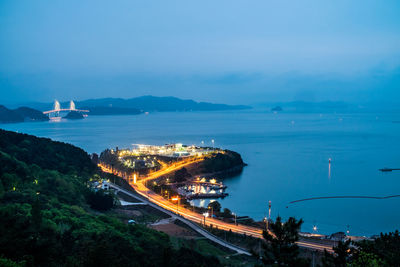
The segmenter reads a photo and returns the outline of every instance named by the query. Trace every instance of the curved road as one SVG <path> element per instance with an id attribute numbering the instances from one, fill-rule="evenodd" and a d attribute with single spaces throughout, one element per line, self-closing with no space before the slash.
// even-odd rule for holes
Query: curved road
<path id="1" fill-rule="evenodd" d="M 249 252 L 243 249 L 218 238 L 202 228 L 188 220 L 180 216 L 178 216 L 174 213 L 164 209 L 148 200 L 143 198 L 139 197 L 131 192 L 124 189 L 114 184 L 110 183 L 110 187 L 115 189 L 117 191 L 123 192 L 123 193 L 139 200 L 147 204 L 152 207 L 161 211 L 176 219 L 181 221 L 203 236 L 216 243 L 220 245 L 235 251 L 240 254 L 251 255 Z"/>
<path id="2" fill-rule="evenodd" d="M 179 203 L 174 204 L 149 189 L 145 186 L 147 182 L 155 179 L 161 176 L 177 170 L 183 167 L 203 160 L 202 156 L 194 159 L 186 160 L 170 165 L 163 164 L 160 170 L 152 173 L 147 177 L 142 179 L 135 184 L 131 183 L 130 184 L 138 194 L 148 199 L 148 201 L 168 211 L 181 216 L 182 217 L 193 222 L 215 227 L 222 230 L 231 231 L 236 233 L 248 235 L 258 238 L 263 238 L 262 233 L 262 229 L 254 227 L 239 224 L 237 225 L 213 218 L 207 218 L 200 214 L 179 206 Z M 327 251 L 332 252 L 332 246 L 307 240 L 303 240 L 296 242 L 300 247 L 323 251 L 326 249 Z M 102 165 L 98 165 L 106 172 L 111 172 L 111 170 Z M 206 231 L 198 226 L 195 227 Z"/>

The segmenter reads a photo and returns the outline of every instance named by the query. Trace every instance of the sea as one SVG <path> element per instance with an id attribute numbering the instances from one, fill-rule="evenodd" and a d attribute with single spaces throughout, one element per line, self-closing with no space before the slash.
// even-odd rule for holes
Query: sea
<path id="1" fill-rule="evenodd" d="M 339 232 L 346 232 L 351 235 L 368 236 L 400 229 L 400 197 L 383 198 L 389 196 L 400 195 L 400 171 L 380 172 L 381 167 L 400 168 L 400 113 L 350 113 L 286 112 L 274 113 L 264 110 L 245 110 L 239 111 L 196 112 L 157 112 L 146 114 L 127 116 L 89 116 L 82 120 L 63 120 L 59 122 L 45 122 L 6 124 L 1 124 L 0 128 L 45 137 L 79 146 L 89 153 L 99 153 L 107 148 L 131 148 L 133 144 L 156 144 L 179 143 L 212 146 L 233 150 L 241 154 L 244 161 L 248 164 L 240 174 L 222 180 L 228 187 L 226 191 L 230 196 L 218 200 L 224 208 L 228 208 L 239 216 L 248 216 L 260 221 L 269 214 L 268 204 L 271 200 L 271 219 L 281 216 L 284 220 L 292 216 L 298 219 L 303 219 L 302 231 L 311 233 L 328 234 Z M 198 200 L 195 205 L 207 205 L 209 200 Z"/>

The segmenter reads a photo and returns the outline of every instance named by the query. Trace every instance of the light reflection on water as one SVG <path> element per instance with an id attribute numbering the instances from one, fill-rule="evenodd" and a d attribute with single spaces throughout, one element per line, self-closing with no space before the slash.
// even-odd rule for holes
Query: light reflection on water
<path id="1" fill-rule="evenodd" d="M 189 202 L 192 207 L 193 205 L 197 207 L 207 208 L 209 204 L 210 203 L 215 201 L 219 201 L 219 199 L 196 199 L 189 201 Z"/>
<path id="2" fill-rule="evenodd" d="M 229 149 L 239 152 L 248 165 L 240 175 L 224 180 L 229 196 L 218 200 L 224 208 L 228 208 L 239 215 L 248 215 L 258 220 L 262 219 L 268 212 L 268 200 L 272 201 L 272 217 L 279 215 L 285 218 L 292 216 L 304 219 L 303 231 L 311 231 L 316 224 L 319 233 L 330 233 L 350 229 L 350 234 L 364 234 L 368 235 L 396 230 L 400 224 L 400 214 L 398 210 L 400 199 L 376 200 L 326 200 L 312 201 L 289 205 L 290 201 L 310 197 L 341 195 L 367 195 L 380 196 L 400 194 L 400 172 L 382 173 L 377 170 L 384 167 L 400 168 L 400 131 L 399 114 L 348 114 L 290 113 L 280 113 L 274 114 L 263 111 L 236 111 L 234 112 L 203 112 L 151 113 L 146 116 L 90 116 L 84 120 L 74 121 L 8 124 L 0 125 L 3 128 L 51 138 L 77 145 L 89 152 L 100 152 L 106 148 L 117 147 L 130 147 L 132 143 L 141 143 L 161 145 L 168 143 L 178 143 L 212 145 L 211 140 L 214 140 L 215 146 Z M 206 207 L 210 200 L 193 200 L 196 205 Z M 328 163 L 328 158 L 332 158 L 330 170 Z"/>
<path id="3" fill-rule="evenodd" d="M 196 185 L 188 185 L 190 186 L 185 186 L 183 187 L 184 189 L 192 192 L 195 194 L 209 194 L 222 193 L 225 191 L 222 189 L 217 190 L 213 188 L 208 186 Z"/>

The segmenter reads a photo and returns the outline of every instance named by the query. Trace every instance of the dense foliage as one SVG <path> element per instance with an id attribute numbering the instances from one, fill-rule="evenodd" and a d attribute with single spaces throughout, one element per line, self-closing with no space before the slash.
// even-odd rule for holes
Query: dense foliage
<path id="1" fill-rule="evenodd" d="M 154 171 L 159 169 L 161 165 L 160 165 L 156 159 L 154 162 L 154 167 L 147 167 L 145 163 L 146 159 L 142 156 L 138 157 L 134 156 L 124 156 L 124 159 L 127 160 L 136 161 L 137 158 L 140 158 L 136 163 L 135 167 L 125 165 L 123 161 L 119 157 L 117 151 L 113 151 L 109 149 L 107 149 L 100 153 L 99 161 L 106 166 L 115 170 L 119 172 L 123 176 L 128 176 L 133 174 L 134 172 L 140 175 L 144 175 L 151 171 Z"/>
<path id="2" fill-rule="evenodd" d="M 298 257 L 299 253 L 299 247 L 295 243 L 299 238 L 299 231 L 303 221 L 290 217 L 286 222 L 282 222 L 281 217 L 278 216 L 275 222 L 271 222 L 269 225 L 269 229 L 272 233 L 265 231 L 263 233 L 263 237 L 267 242 L 263 244 L 265 250 L 263 260 L 264 264 L 268 265 L 287 266 L 309 266 L 309 262 L 306 260 Z"/>
<path id="3" fill-rule="evenodd" d="M 113 208 L 115 200 L 113 194 L 107 193 L 106 194 L 103 190 L 99 190 L 95 192 L 94 191 L 90 192 L 87 197 L 87 201 L 91 208 L 97 210 L 101 211 L 105 211 L 110 209 Z"/>
<path id="4" fill-rule="evenodd" d="M 213 155 L 205 159 L 203 164 L 205 171 L 210 173 L 231 170 L 229 169 L 236 168 L 241 168 L 245 165 L 240 155 L 236 152 L 227 150 L 222 153 L 213 154 Z"/>
<path id="5" fill-rule="evenodd" d="M 61 173 L 67 174 L 78 174 L 82 177 L 87 177 L 97 168 L 92 163 L 88 155 L 83 150 L 72 145 L 59 142 L 55 142 L 45 138 L 39 138 L 25 134 L 18 134 L 0 129 L 0 148 L 2 152 L 6 153 L 12 157 L 29 165 L 34 164 L 42 169 L 55 170 Z"/>
<path id="6" fill-rule="evenodd" d="M 385 234 L 381 233 L 380 236 L 373 240 L 365 240 L 358 242 L 351 242 L 351 240 L 347 240 L 346 242 L 339 242 L 338 246 L 334 248 L 334 254 L 330 254 L 326 252 L 323 261 L 323 266 L 331 267 L 336 266 L 352 266 L 356 267 L 360 266 L 367 267 L 393 266 L 395 267 L 400 266 L 400 236 L 399 231 L 389 233 Z"/>
<path id="7" fill-rule="evenodd" d="M 187 178 L 191 177 L 191 175 L 184 166 L 183 168 L 182 168 L 178 170 L 174 173 L 174 182 L 181 183 L 187 180 Z"/>
<path id="8" fill-rule="evenodd" d="M 215 266 L 219 264 L 217 259 L 204 256 L 193 251 L 179 250 L 172 249 L 168 236 L 140 225 L 128 225 L 109 215 L 105 216 L 92 211 L 90 205 L 95 198 L 108 199 L 101 193 L 93 193 L 87 186 L 89 180 L 95 176 L 97 168 L 84 151 L 71 145 L 26 135 L 0 130 L 0 266 L 188 266 L 188 262 L 193 266 Z M 189 257 L 196 257 L 196 261 L 189 261 Z"/>

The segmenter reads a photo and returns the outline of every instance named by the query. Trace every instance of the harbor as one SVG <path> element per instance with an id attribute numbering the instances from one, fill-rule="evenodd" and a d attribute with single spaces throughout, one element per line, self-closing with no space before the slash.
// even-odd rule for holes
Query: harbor
<path id="1" fill-rule="evenodd" d="M 225 191 L 228 187 L 221 182 L 218 183 L 215 179 L 211 179 L 207 182 L 205 178 L 199 179 L 191 181 L 186 181 L 183 185 L 183 187 L 181 183 L 180 186 L 177 184 L 172 185 L 176 188 L 177 193 L 182 197 L 188 200 L 199 199 L 212 199 L 223 198 L 229 195 Z"/>

